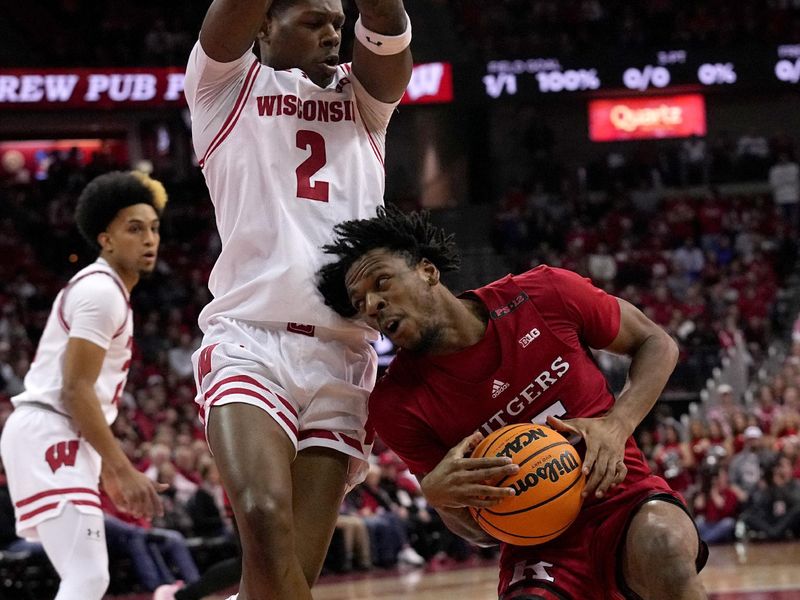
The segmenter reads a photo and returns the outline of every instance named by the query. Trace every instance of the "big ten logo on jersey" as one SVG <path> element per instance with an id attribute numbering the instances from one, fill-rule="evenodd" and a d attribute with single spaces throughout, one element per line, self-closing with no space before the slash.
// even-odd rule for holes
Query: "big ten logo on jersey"
<path id="1" fill-rule="evenodd" d="M 559 355 L 547 369 L 538 374 L 531 382 L 516 395 L 500 410 L 482 424 L 479 430 L 486 434 L 511 423 L 519 422 L 520 415 L 566 374 L 570 368 L 570 363 Z M 561 416 L 550 412 L 554 405 L 530 420 L 537 423 L 544 424 L 547 416 Z M 544 413 L 544 420 L 538 420 Z"/>
<path id="2" fill-rule="evenodd" d="M 531 579 L 541 581 L 554 582 L 555 578 L 547 571 L 555 565 L 544 561 L 539 561 L 535 563 L 523 562 L 515 563 L 514 573 L 511 581 L 509 587 L 517 583 L 526 579 L 531 580 Z"/>
<path id="3" fill-rule="evenodd" d="M 46 450 L 44 458 L 54 474 L 60 467 L 73 467 L 76 461 L 79 447 L 79 440 L 60 441 L 51 446 Z"/>
<path id="4" fill-rule="evenodd" d="M 527 347 L 535 340 L 542 334 L 538 328 L 533 328 L 519 340 L 519 343 L 523 349 Z"/>

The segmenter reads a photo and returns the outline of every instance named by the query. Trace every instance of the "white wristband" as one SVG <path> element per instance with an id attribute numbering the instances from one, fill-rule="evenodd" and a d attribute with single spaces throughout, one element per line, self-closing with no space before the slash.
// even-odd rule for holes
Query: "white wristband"
<path id="1" fill-rule="evenodd" d="M 406 13 L 407 24 L 406 29 L 403 33 L 395 36 L 390 36 L 377 33 L 366 28 L 363 24 L 360 15 L 355 24 L 355 36 L 368 50 L 375 54 L 385 56 L 398 54 L 404 51 L 410 44 L 412 37 L 412 31 L 410 19 Z"/>

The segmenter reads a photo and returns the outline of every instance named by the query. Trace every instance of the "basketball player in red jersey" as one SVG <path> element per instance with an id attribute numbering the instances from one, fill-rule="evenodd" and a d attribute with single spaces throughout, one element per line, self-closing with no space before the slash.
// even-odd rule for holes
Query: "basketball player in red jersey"
<path id="1" fill-rule="evenodd" d="M 362 479 L 372 440 L 365 435 L 368 396 L 375 379 L 377 358 L 368 341 L 375 334 L 363 325 L 343 319 L 324 305 L 315 287 L 315 273 L 324 260 L 320 247 L 330 241 L 334 224 L 371 215 L 382 201 L 385 184 L 384 151 L 387 126 L 407 86 L 412 69 L 410 21 L 400 0 L 359 0 L 352 64 L 340 64 L 339 52 L 344 15 L 341 0 L 213 0 L 187 64 L 185 90 L 192 121 L 193 146 L 211 195 L 222 247 L 208 282 L 213 298 L 199 316 L 204 342 L 193 358 L 200 415 L 225 488 L 231 498 L 240 533 L 243 563 L 239 600 L 287 599 L 311 600 L 310 588 L 320 572 L 346 486 Z"/>
<path id="2" fill-rule="evenodd" d="M 517 276 L 509 276 L 457 297 L 440 282 L 440 274 L 458 267 L 458 258 L 452 237 L 428 223 L 427 216 L 388 209 L 373 219 L 347 222 L 336 228 L 337 240 L 324 249 L 339 259 L 321 269 L 319 287 L 329 305 L 342 315 L 362 319 L 388 337 L 400 350 L 370 398 L 370 421 L 376 431 L 421 480 L 423 493 L 453 531 L 478 544 L 498 543 L 483 533 L 466 508 L 492 506 L 514 491 L 486 483 L 517 472 L 507 458 L 465 458 L 484 435 L 507 424 L 527 422 L 546 423 L 568 436 L 579 436 L 587 482 L 583 507 L 577 521 L 561 536 L 540 546 L 503 546 L 498 594 L 502 600 L 612 599 L 693 600 L 707 597 L 697 575 L 708 554 L 680 497 L 661 479 L 652 475 L 631 435 L 656 401 L 677 361 L 677 347 L 668 335 L 629 303 L 607 294 L 573 272 L 542 266 Z M 615 400 L 590 352 L 590 347 L 631 356 L 629 381 Z"/>

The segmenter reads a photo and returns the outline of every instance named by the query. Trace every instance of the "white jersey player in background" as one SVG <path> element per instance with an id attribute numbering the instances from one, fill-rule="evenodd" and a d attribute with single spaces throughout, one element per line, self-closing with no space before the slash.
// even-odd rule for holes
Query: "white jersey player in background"
<path id="1" fill-rule="evenodd" d="M 79 196 L 75 219 L 83 236 L 100 251 L 98 260 L 77 273 L 56 298 L 38 346 L 36 356 L 24 381 L 26 391 L 11 399 L 15 407 L 3 430 L 0 448 L 15 512 L 17 535 L 40 542 L 61 579 L 56 600 L 101 600 L 109 583 L 104 521 L 97 487 L 100 478 L 109 497 L 120 508 L 137 516 L 151 516 L 162 511 L 158 492 L 163 489 L 134 468 L 109 429 L 117 414 L 117 402 L 124 388 L 131 357 L 133 322 L 128 296 L 142 275 L 153 272 L 159 243 L 159 218 L 167 199 L 162 185 L 142 174 L 114 172 L 95 178 Z"/>
<path id="2" fill-rule="evenodd" d="M 401 0 L 355 0 L 360 12 L 352 65 L 339 64 L 340 35 L 344 17 L 341 0 L 213 0 L 187 67 L 185 90 L 191 112 L 194 146 L 214 203 L 223 248 L 208 283 L 213 299 L 200 316 L 204 344 L 194 357 L 201 417 L 237 520 L 243 551 L 243 572 L 239 598 L 250 600 L 272 598 L 311 599 L 310 589 L 321 569 L 346 485 L 360 479 L 372 439 L 365 434 L 366 402 L 375 379 L 376 359 L 368 341 L 370 331 L 343 320 L 323 304 L 314 276 L 323 259 L 320 247 L 329 241 L 333 225 L 344 220 L 372 216 L 384 193 L 384 141 L 388 122 L 408 83 L 412 66 L 410 50 L 411 27 Z M 261 61 L 250 51 L 256 41 Z"/>

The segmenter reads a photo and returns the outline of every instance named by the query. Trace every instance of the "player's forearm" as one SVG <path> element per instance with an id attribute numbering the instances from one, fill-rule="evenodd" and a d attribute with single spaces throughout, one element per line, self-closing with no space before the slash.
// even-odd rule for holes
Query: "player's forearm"
<path id="1" fill-rule="evenodd" d="M 200 41 L 205 52 L 212 58 L 221 62 L 230 62 L 242 56 L 252 45 L 260 28 L 264 22 L 266 14 L 272 5 L 273 0 L 215 0 L 209 8 L 202 25 L 200 35 Z"/>
<path id="2" fill-rule="evenodd" d="M 368 29 L 377 33 L 389 36 L 401 35 L 406 29 L 407 21 L 404 6 L 402 0 L 356 0 L 363 25 Z"/>
<path id="3" fill-rule="evenodd" d="M 498 541 L 490 536 L 484 531 L 480 527 L 472 517 L 468 509 L 464 508 L 457 509 L 453 508 L 438 508 L 436 509 L 443 521 L 450 531 L 470 542 L 478 546 L 485 547 L 489 547 L 498 545 Z"/>
<path id="4" fill-rule="evenodd" d="M 105 419 L 93 386 L 87 385 L 77 385 L 62 389 L 62 400 L 75 425 L 80 434 L 100 454 L 105 467 L 117 471 L 131 466 Z"/>
<path id="5" fill-rule="evenodd" d="M 667 333 L 659 329 L 657 333 L 649 336 L 633 354 L 626 384 L 608 416 L 617 420 L 628 435 L 632 435 L 635 429 L 650 411 L 662 392 L 677 363 L 679 351 L 676 343 Z"/>

